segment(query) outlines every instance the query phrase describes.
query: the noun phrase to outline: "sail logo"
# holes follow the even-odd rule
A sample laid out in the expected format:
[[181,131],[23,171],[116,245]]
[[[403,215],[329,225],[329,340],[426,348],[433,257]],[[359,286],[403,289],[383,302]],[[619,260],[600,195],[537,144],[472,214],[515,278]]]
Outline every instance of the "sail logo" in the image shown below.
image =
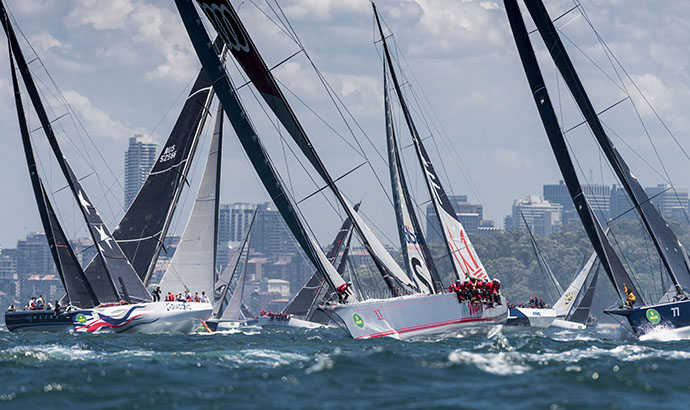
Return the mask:
[[364,327],[364,322],[361,316],[360,315],[355,313],[352,317],[354,323],[357,327],[362,328]]
[[418,242],[416,235],[413,231],[412,233],[412,227],[410,226],[404,226],[406,241],[408,243],[415,244],[419,243]]
[[84,324],[87,320],[86,316],[84,314],[80,313],[78,314],[77,314],[75,318],[78,324]]
[[171,145],[171,146],[165,148],[162,154],[161,153],[160,161],[161,163],[166,162],[170,160],[175,158],[177,153],[176,151],[176,147],[175,145]]
[[236,51],[240,51],[249,52],[249,42],[245,35],[241,25],[237,19],[234,12],[226,1],[222,1],[198,0],[198,2],[215,29],[229,47]]
[[658,324],[661,320],[660,314],[659,314],[657,310],[653,309],[648,309],[646,312],[646,317],[649,321],[650,322],[654,324]]

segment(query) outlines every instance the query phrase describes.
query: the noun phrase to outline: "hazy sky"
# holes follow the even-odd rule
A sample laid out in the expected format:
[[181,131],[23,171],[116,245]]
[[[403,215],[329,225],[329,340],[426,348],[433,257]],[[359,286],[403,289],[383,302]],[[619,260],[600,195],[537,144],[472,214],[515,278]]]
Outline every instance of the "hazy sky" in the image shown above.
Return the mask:
[[[501,224],[514,199],[541,193],[541,184],[557,182],[560,177],[529,92],[501,2],[458,0],[381,0],[376,3],[408,65],[403,66],[417,96],[426,95],[445,133],[434,127],[434,138],[427,140],[438,167],[445,164],[444,183],[455,194],[469,194],[470,201],[484,204],[486,218]],[[101,180],[89,175],[84,181],[107,221],[113,224],[122,213],[122,168],[128,137],[138,132],[161,142],[167,137],[190,83],[200,66],[172,1],[7,0],[11,12],[104,157],[104,162],[89,143],[83,148],[74,135],[64,142],[66,154],[83,178],[91,173],[78,152],[89,152]],[[381,60],[376,46],[369,0],[292,0],[279,2],[311,58],[358,122],[342,122],[303,53],[274,70],[280,81],[323,117],[334,132],[290,95],[317,147],[335,177],[364,162],[357,140],[371,163],[341,181],[344,191],[354,200],[364,199],[363,212],[390,238],[394,238],[392,209],[371,169],[375,170],[385,189],[389,190],[385,163],[376,150],[385,156]],[[674,1],[588,0],[582,2],[592,23],[628,73],[685,148],[690,148],[687,108],[690,102],[689,76],[690,3]],[[5,43],[0,42],[0,129],[4,144],[0,154],[0,227],[0,246],[11,247],[28,232],[42,230],[21,151]],[[664,172],[629,100],[607,113],[605,120],[620,137],[612,137],[645,187],[663,182],[667,174],[675,185],[688,186],[688,159],[654,118],[652,111],[636,93],[632,95],[642,117],[650,122],[647,129],[665,166]],[[577,47],[566,41],[599,111],[621,100],[634,84],[626,80],[616,86],[613,81],[624,72],[613,68],[583,16],[576,9],[556,22]],[[231,133],[227,132],[224,162],[223,202],[258,202],[268,200]],[[243,97],[277,164],[289,184],[299,200],[315,188],[292,156],[289,145],[280,143],[279,134],[244,86]],[[296,44],[249,2],[242,2],[239,13],[271,66],[299,50]],[[584,126],[567,135],[587,181],[614,182]],[[536,34],[532,35],[553,99],[561,102],[564,129],[581,122]],[[317,196],[305,202],[303,210],[323,244],[340,223],[325,202]],[[81,225],[65,189],[56,193],[69,235],[79,235]],[[45,139],[39,131],[34,134],[52,192],[65,186],[42,144]],[[419,202],[425,202],[422,183],[408,148],[405,153],[411,183]],[[573,7],[573,1],[546,1],[553,18]],[[409,144],[409,137],[398,122],[402,145]],[[37,76],[47,79],[36,62],[31,65]],[[255,1],[270,16],[271,9],[259,1]],[[600,73],[589,57],[605,72]],[[184,223],[175,224],[178,233]],[[112,185],[109,196],[102,194]]]

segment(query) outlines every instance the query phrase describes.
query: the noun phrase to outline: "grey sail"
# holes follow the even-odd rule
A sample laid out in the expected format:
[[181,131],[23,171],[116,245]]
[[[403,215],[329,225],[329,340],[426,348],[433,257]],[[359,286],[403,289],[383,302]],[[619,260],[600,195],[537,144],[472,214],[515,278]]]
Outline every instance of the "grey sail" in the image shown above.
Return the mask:
[[[86,275],[100,303],[117,302],[121,300],[136,301],[151,301],[151,296],[116,242],[75,175],[63,154],[53,130],[52,126],[23,54],[20,48],[13,28],[6,17],[1,20],[16,60],[17,66],[22,77],[33,106],[56,159],[81,212],[96,247],[106,274],[95,277]],[[7,16],[4,6],[0,4],[2,15]]]
[[522,212],[520,214],[530,237],[532,246],[540,268],[547,276],[551,281],[555,288],[557,292],[559,297],[563,296],[564,292],[560,284],[555,275],[549,266],[536,241],[532,232],[531,228]]
[[596,287],[597,282],[598,278],[598,267],[597,267],[590,283],[590,284],[581,300],[577,306],[572,312],[568,319],[570,321],[581,323],[586,323],[589,317]]
[[403,171],[394,127],[385,67],[384,63],[384,101],[389,168],[399,236],[404,260],[408,276],[414,279],[421,292],[429,294],[443,292],[443,287],[427,246],[419,223],[414,210],[414,205],[411,199]]
[[[242,266],[242,271],[237,281],[237,285],[234,290],[227,306],[220,317],[221,320],[243,320],[242,307],[242,302],[245,289],[245,283],[246,281],[248,261],[246,259],[245,262]],[[250,245],[250,238],[248,244],[248,249]],[[247,254],[249,252],[247,248]]]
[[[289,314],[302,317],[306,317],[312,309],[322,292],[322,287],[325,281],[317,270],[309,279],[296,295],[283,310],[282,313]],[[344,245],[344,243],[352,228],[352,224],[348,217],[343,223],[330,247],[326,256],[332,264]],[[360,204],[355,204],[355,211],[359,209]]]
[[423,144],[406,103],[398,80],[376,8],[375,4],[372,2],[374,13],[382,44],[384,49],[385,59],[390,71],[391,78],[411,136],[420,165],[425,177],[424,179],[444,238],[447,251],[457,279],[464,279],[470,277],[481,279],[488,279],[486,272],[465,230],[459,221]]
[[674,284],[690,288],[690,272],[685,249],[652,202],[606,133],[562,42],[541,0],[526,0],[525,4],[542,37],[553,60],[575,100],[588,125],[612,168],[628,195],[649,234],[666,269]]
[[[245,272],[248,261],[251,234],[258,211],[258,208],[255,208],[251,219],[241,245],[240,251],[235,260],[232,264],[228,264],[225,269],[219,280],[215,285],[218,296],[215,298],[213,316],[216,318],[223,316],[230,303],[231,299],[236,293],[229,294],[230,286],[239,267],[242,266],[243,272]],[[241,295],[237,307],[241,304]],[[228,268],[232,265],[232,269]],[[239,310],[239,307],[234,308]]]
[[313,146],[305,131],[284,95],[276,80],[258,51],[232,5],[226,0],[196,0],[216,30],[224,40],[230,51],[266,103],[322,178],[352,221],[354,227],[389,289],[392,295],[415,292],[416,286],[395,261],[372,231],[353,209],[352,205],[339,190]]
[[176,0],[175,2],[184,25],[196,52],[202,64],[206,68],[214,86],[214,91],[223,105],[224,110],[242,146],[259,177],[292,233],[311,261],[322,274],[332,288],[336,288],[345,282],[328,260],[323,252],[302,221],[292,200],[285,188],[272,164],[270,159],[235,92],[235,89],[226,73],[220,60],[211,47],[211,41],[191,0]]
[[99,302],[84,273],[61,226],[41,180],[35,159],[17,77],[15,70],[14,61],[11,46],[9,52],[13,87],[21,137],[30,178],[41,220],[55,265],[70,304],[77,306],[97,306]]
[[516,44],[527,79],[549,141],[572,200],[587,234],[601,263],[620,298],[624,299],[623,289],[624,285],[636,295],[639,301],[643,297],[629,275],[608,239],[605,232],[593,211],[583,191],[552,104],[523,20],[516,0],[504,0],[505,7]]
[[159,285],[164,293],[169,292],[175,294],[183,292],[188,289],[194,292],[204,293],[212,299],[216,281],[216,259],[220,177],[222,155],[223,111],[220,103],[216,115],[216,119],[206,164],[194,205],[177,249]]

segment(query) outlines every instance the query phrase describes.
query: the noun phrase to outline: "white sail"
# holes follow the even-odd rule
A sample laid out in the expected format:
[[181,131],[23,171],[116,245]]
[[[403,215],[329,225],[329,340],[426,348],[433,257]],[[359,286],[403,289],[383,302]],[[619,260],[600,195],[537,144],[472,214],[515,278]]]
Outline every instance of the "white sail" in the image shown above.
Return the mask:
[[[228,304],[221,317],[222,320],[233,320],[238,321],[244,319],[242,313],[242,302],[244,293],[248,260],[248,254],[242,267],[242,271],[238,279],[237,284]],[[247,248],[247,254],[249,251]]]
[[553,306],[554,311],[555,310],[558,317],[567,317],[574,308],[577,300],[585,285],[587,278],[596,264],[595,263],[597,259],[597,254],[594,252],[582,268],[570,285]]
[[217,216],[217,186],[219,182],[219,170],[222,142],[222,128],[223,114],[221,106],[217,113],[216,124],[210,146],[206,165],[194,205],[178,247],[159,285],[164,294],[171,291],[173,294],[182,293],[187,289],[192,292],[205,292],[209,298],[213,298],[215,281]]
[[[385,267],[395,280],[411,289],[416,289],[416,286],[400,267],[383,245],[360,216],[354,209],[350,202],[345,197],[344,202],[350,211],[349,214],[355,226],[359,226],[362,234],[368,241],[373,254]],[[337,275],[337,272],[329,262],[329,266]],[[327,258],[321,251],[320,257]]]

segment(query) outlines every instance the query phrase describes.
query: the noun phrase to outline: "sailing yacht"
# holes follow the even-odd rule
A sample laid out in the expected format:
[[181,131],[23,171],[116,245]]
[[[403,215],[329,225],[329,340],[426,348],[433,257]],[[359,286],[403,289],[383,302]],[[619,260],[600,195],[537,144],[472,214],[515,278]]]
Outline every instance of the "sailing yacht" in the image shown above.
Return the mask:
[[[57,140],[47,113],[8,16],[4,4],[0,1],[0,19],[9,41],[9,52],[14,92],[21,137],[34,193],[43,225],[58,272],[67,293],[68,309],[64,312],[29,311],[25,312],[8,312],[5,317],[8,330],[43,330],[101,332],[105,331],[126,332],[191,331],[197,320],[205,320],[211,312],[211,307],[200,304],[178,304],[154,303],[143,281],[102,219],[63,154]],[[83,217],[97,250],[93,270],[82,270],[60,224],[40,177],[35,159],[17,75],[18,69],[44,133]],[[208,85],[208,99],[212,93]]]
[[[232,5],[226,0],[200,0],[196,1],[227,46],[240,67],[317,172],[353,224],[353,228],[380,274],[392,297],[376,300],[359,300],[351,284],[346,283],[317,244],[298,212],[291,197],[286,191],[240,101],[228,74],[209,47],[211,41],[192,0],[176,0],[176,5],[190,39],[200,60],[213,80],[214,89],[244,149],[272,199],[295,237],[331,288],[339,291],[339,302],[321,307],[324,312],[337,319],[353,338],[366,338],[386,336],[405,337],[434,333],[453,332],[463,327],[500,324],[505,321],[507,310],[504,303],[493,307],[460,303],[456,294],[432,293],[430,288],[423,289],[401,269],[336,185],[274,77],[258,51]],[[466,234],[452,212],[445,211],[440,218],[446,218],[453,256],[477,277],[487,277],[470,244]],[[448,201],[444,194],[434,190],[436,200],[440,203]],[[437,180],[429,161],[424,168]]]
[[[556,115],[518,5],[517,0],[503,0],[523,67],[546,133],[576,209],[600,262],[620,299],[620,305],[604,312],[625,318],[636,335],[643,335],[660,327],[670,329],[681,336],[690,336],[690,301],[686,295],[690,286],[690,266],[686,250],[659,212],[610,139],[593,106],[554,24],[541,0],[525,0],[526,7],[554,63],[559,71],[602,152],[624,189],[650,238],[667,274],[674,285],[655,303],[645,303],[642,293],[625,268],[583,192]],[[632,293],[640,306],[626,303]]]

